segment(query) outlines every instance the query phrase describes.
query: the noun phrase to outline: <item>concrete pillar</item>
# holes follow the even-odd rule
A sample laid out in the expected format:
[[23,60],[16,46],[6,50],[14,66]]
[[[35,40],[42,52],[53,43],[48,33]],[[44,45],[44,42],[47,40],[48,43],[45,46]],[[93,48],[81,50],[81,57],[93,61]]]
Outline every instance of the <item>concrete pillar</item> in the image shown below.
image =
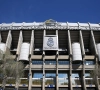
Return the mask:
[[69,52],[70,58],[69,56],[70,61],[69,70],[70,68],[69,73],[69,86],[70,90],[73,90],[72,85],[72,76],[71,78],[72,72],[72,53],[71,42],[70,31],[68,29],[68,42]]
[[95,53],[96,57],[97,56],[97,52],[95,40],[94,35],[92,29],[91,31],[91,39],[93,46]]
[[32,76],[31,65],[32,67],[31,59],[31,55],[33,55],[33,51],[34,43],[34,30],[32,30],[30,43],[30,47],[29,60],[29,74],[28,78],[29,76],[29,81],[28,90],[31,90],[32,82]]
[[82,54],[83,58],[85,56],[84,43],[83,42],[82,31],[80,29],[79,34],[79,38],[80,36],[79,40],[81,45]]
[[7,37],[6,46],[6,47],[10,49],[12,40],[11,30],[10,29]]
[[[91,38],[93,45],[95,53],[95,61],[96,59],[95,63],[96,61],[95,67],[96,65],[95,69],[98,70],[98,56],[97,58],[98,54],[95,41],[94,35],[92,29],[91,31]],[[99,86],[98,77],[96,74],[96,81],[95,85],[97,89],[98,90],[99,90]]]
[[[58,87],[58,55],[59,55],[59,51],[56,52],[56,90],[59,90],[59,87]],[[56,30],[57,39],[58,39],[58,30]],[[58,46],[60,46],[58,45]],[[58,47],[58,48],[60,48]],[[58,40],[57,40],[58,41]],[[59,44],[59,43],[58,43]]]
[[58,54],[56,57],[56,64],[57,62],[56,67],[56,87],[55,85],[56,89],[57,90],[59,90],[58,83],[59,85],[58,80]]
[[85,59],[83,57],[83,66],[82,64],[83,71],[82,69],[83,72],[82,73],[83,77],[82,75],[83,81],[82,85],[83,89],[84,90],[88,90],[86,89],[86,85],[85,74]]
[[[17,54],[16,59],[18,61],[19,61],[19,57],[21,46],[21,45],[23,41],[22,31],[20,31],[19,38],[18,42],[16,56]],[[19,84],[20,83],[16,82],[15,88],[18,90]],[[18,65],[17,64],[17,66],[18,66]],[[17,70],[17,67],[16,68]]]
[[43,53],[43,73],[42,86],[42,90],[45,90],[45,52],[43,50],[44,55]]
[[29,58],[29,69],[28,80],[29,78],[28,90],[31,90],[32,82],[32,73],[31,69],[32,63],[31,62],[31,58]]
[[69,69],[70,67],[69,74],[69,86],[70,90],[73,90],[72,83],[72,57],[70,57],[70,62]]
[[72,51],[71,42],[70,31],[68,29],[68,43],[69,51],[69,55],[73,56],[72,55]]
[[[43,73],[42,86],[42,90],[45,90],[45,52],[44,50],[42,55],[43,59]],[[44,41],[44,37],[46,34],[46,30],[44,30],[43,35],[43,39]]]
[[31,35],[30,48],[30,53],[28,54],[33,55],[34,42],[34,31],[33,29]]
[[83,68],[82,72],[81,76],[82,74],[82,80],[83,80],[82,84],[83,90],[86,90],[85,78],[84,74],[85,76],[85,58],[84,60],[85,54],[84,46],[83,39],[82,32],[81,29],[79,33],[80,39],[80,41],[82,53],[83,58],[82,56],[83,61],[82,70]]
[[[99,87],[98,75],[96,75],[96,80],[95,85],[97,90],[100,90]],[[96,70],[98,70],[98,58],[94,58],[96,59],[96,63],[95,65],[96,67],[95,66]],[[98,73],[99,72],[97,72],[97,73]]]
[[23,41],[23,38],[22,31],[20,31],[19,38],[18,42],[16,55],[19,55],[20,53],[21,45]]

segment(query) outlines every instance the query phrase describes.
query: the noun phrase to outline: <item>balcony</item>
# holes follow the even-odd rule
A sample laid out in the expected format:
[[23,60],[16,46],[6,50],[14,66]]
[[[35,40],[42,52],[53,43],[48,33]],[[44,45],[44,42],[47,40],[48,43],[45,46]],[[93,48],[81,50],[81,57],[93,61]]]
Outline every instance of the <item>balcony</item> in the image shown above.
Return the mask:
[[87,87],[95,87],[95,85],[92,78],[85,78],[86,86]]
[[58,69],[60,70],[61,69],[69,69],[69,65],[58,65]]
[[45,78],[45,85],[55,85],[56,81],[55,78]]
[[38,70],[36,69],[40,70],[43,70],[43,65],[32,65],[31,68],[33,70]]
[[28,86],[29,80],[26,78],[20,78],[20,85],[18,86]]
[[80,64],[72,64],[72,69],[75,70],[76,69],[77,70],[81,70],[82,69],[82,65]]
[[75,87],[81,87],[81,84],[82,82],[80,78],[72,78],[72,86]]
[[88,70],[93,70],[95,67],[95,65],[85,65],[85,69]]
[[42,84],[42,79],[38,78],[32,78],[32,86],[41,86]]
[[48,69],[51,70],[49,69],[54,70],[56,69],[56,65],[45,65],[45,69]]
[[68,87],[68,79],[66,78],[59,78],[58,81],[59,87],[66,87],[64,86]]

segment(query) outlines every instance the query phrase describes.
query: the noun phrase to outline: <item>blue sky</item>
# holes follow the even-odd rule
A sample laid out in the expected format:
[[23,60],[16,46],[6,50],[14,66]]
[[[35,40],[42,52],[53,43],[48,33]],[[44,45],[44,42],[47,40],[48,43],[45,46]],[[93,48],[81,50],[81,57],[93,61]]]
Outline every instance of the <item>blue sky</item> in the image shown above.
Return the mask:
[[18,22],[16,23],[21,22],[34,22],[34,21],[38,22],[42,22],[49,19],[53,19],[59,22],[67,22],[65,21],[72,22],[85,22],[96,23],[100,23],[100,0],[0,0],[0,23],[5,23]]

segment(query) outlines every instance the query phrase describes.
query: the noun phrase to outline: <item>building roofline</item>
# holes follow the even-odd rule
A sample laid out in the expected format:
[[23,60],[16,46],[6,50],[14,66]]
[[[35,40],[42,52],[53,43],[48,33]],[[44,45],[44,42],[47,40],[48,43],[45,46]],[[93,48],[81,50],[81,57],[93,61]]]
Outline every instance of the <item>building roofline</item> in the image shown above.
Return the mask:
[[21,30],[28,29],[30,30],[35,29],[33,30],[37,29],[35,30],[40,29],[51,29],[49,30],[54,29],[62,29],[77,30],[100,30],[100,23],[96,24],[97,23],[88,23],[90,22],[86,23],[78,23],[80,22],[75,23],[63,22],[53,22],[46,20],[48,21],[42,22],[36,22],[28,23],[24,22],[20,23],[13,23],[15,22],[9,23],[4,23],[0,24],[0,30],[19,30],[23,29]]

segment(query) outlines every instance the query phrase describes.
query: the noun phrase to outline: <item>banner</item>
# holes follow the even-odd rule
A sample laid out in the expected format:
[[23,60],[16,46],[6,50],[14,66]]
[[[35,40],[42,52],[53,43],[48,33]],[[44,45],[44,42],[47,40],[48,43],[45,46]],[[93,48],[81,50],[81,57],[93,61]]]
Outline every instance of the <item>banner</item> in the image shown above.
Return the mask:
[[49,36],[44,36],[43,49],[44,50],[58,50],[58,38],[55,34],[55,36],[51,36],[47,35]]

